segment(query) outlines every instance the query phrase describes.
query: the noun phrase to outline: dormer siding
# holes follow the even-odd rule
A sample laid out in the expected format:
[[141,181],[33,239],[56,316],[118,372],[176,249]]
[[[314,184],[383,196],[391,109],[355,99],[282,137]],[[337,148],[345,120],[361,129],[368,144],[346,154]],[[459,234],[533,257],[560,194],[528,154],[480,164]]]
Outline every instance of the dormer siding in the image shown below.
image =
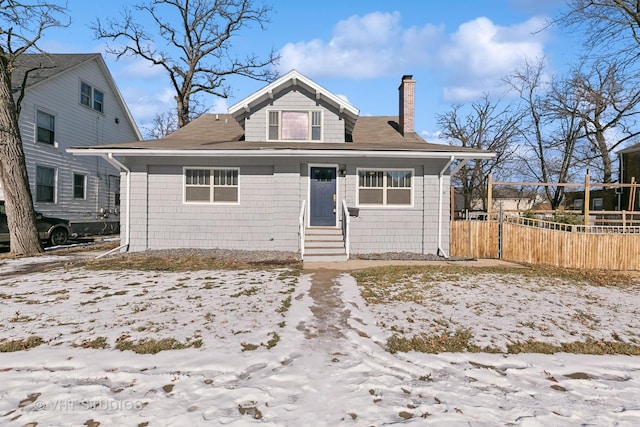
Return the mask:
[[345,143],[345,130],[344,121],[339,118],[339,111],[323,102],[315,99],[315,95],[311,94],[304,90],[298,88],[294,90],[287,90],[275,95],[273,99],[264,102],[257,106],[254,111],[250,111],[245,120],[245,140],[263,142],[268,140],[268,111],[322,111],[322,133],[320,141],[308,141],[310,142]]

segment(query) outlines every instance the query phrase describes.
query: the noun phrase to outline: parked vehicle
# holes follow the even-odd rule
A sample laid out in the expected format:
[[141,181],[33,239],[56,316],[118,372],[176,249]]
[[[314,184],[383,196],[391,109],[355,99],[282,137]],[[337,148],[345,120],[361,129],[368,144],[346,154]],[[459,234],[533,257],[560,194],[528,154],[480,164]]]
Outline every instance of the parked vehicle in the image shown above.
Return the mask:
[[[36,223],[39,234],[41,240],[55,246],[58,245],[62,245],[66,243],[71,233],[69,221],[64,219],[48,217],[36,212]],[[0,201],[0,244],[9,244],[10,238],[4,201]]]

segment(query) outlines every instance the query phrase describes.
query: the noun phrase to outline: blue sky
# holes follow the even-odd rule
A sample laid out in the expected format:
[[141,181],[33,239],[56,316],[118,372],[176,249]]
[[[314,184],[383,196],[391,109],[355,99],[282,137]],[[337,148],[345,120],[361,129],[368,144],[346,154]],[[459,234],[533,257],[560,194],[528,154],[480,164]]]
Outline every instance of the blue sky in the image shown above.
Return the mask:
[[[579,44],[555,28],[543,30],[546,21],[558,15],[565,0],[428,0],[423,1],[327,0],[320,2],[293,2],[286,0],[272,0],[271,22],[265,33],[251,28],[234,41],[234,48],[264,55],[273,47],[282,56],[277,70],[282,74],[294,68],[335,94],[344,97],[365,115],[398,115],[397,90],[402,74],[412,74],[416,82],[416,130],[428,140],[437,139],[436,115],[448,111],[452,104],[471,102],[486,93],[503,98],[508,96],[501,85],[502,79],[527,59],[532,60],[544,56],[550,64],[550,72],[560,72],[575,60]],[[97,18],[118,17],[122,8],[133,2],[125,0],[111,0],[98,10],[95,0],[67,0],[72,23],[68,28],[49,30],[40,45],[46,51],[54,53],[98,52],[102,54],[138,125],[143,128],[156,113],[166,111],[175,106],[167,75],[137,58],[115,59],[104,54],[104,41],[95,40],[88,26]],[[266,83],[236,77],[233,82],[233,97],[225,100],[209,98],[210,112],[222,112]]]

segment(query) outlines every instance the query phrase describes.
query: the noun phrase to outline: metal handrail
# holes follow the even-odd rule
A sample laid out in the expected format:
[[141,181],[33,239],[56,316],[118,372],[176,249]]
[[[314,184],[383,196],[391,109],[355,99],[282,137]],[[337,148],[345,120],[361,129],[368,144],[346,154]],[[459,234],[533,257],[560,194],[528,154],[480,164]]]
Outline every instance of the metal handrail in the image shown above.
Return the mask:
[[343,217],[342,224],[343,237],[345,245],[345,251],[347,259],[349,259],[350,251],[350,217],[348,208],[345,200],[343,198],[342,203],[342,213]]
[[305,259],[304,258],[305,235],[306,211],[305,206],[306,208],[306,200],[303,200],[302,203],[300,212],[299,217],[299,226],[300,246],[301,260]]

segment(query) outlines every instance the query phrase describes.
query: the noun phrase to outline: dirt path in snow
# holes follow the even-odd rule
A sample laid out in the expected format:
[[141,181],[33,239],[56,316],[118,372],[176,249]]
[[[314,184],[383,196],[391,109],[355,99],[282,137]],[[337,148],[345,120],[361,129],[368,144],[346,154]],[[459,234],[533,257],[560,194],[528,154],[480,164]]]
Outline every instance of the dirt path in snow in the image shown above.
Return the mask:
[[342,299],[338,294],[339,285],[337,282],[340,272],[331,270],[318,270],[309,272],[313,275],[309,293],[315,304],[310,308],[314,315],[315,321],[315,325],[307,325],[305,332],[306,338],[327,338],[332,340],[345,338],[343,329],[348,327],[347,320],[350,314],[349,310],[345,307]]

